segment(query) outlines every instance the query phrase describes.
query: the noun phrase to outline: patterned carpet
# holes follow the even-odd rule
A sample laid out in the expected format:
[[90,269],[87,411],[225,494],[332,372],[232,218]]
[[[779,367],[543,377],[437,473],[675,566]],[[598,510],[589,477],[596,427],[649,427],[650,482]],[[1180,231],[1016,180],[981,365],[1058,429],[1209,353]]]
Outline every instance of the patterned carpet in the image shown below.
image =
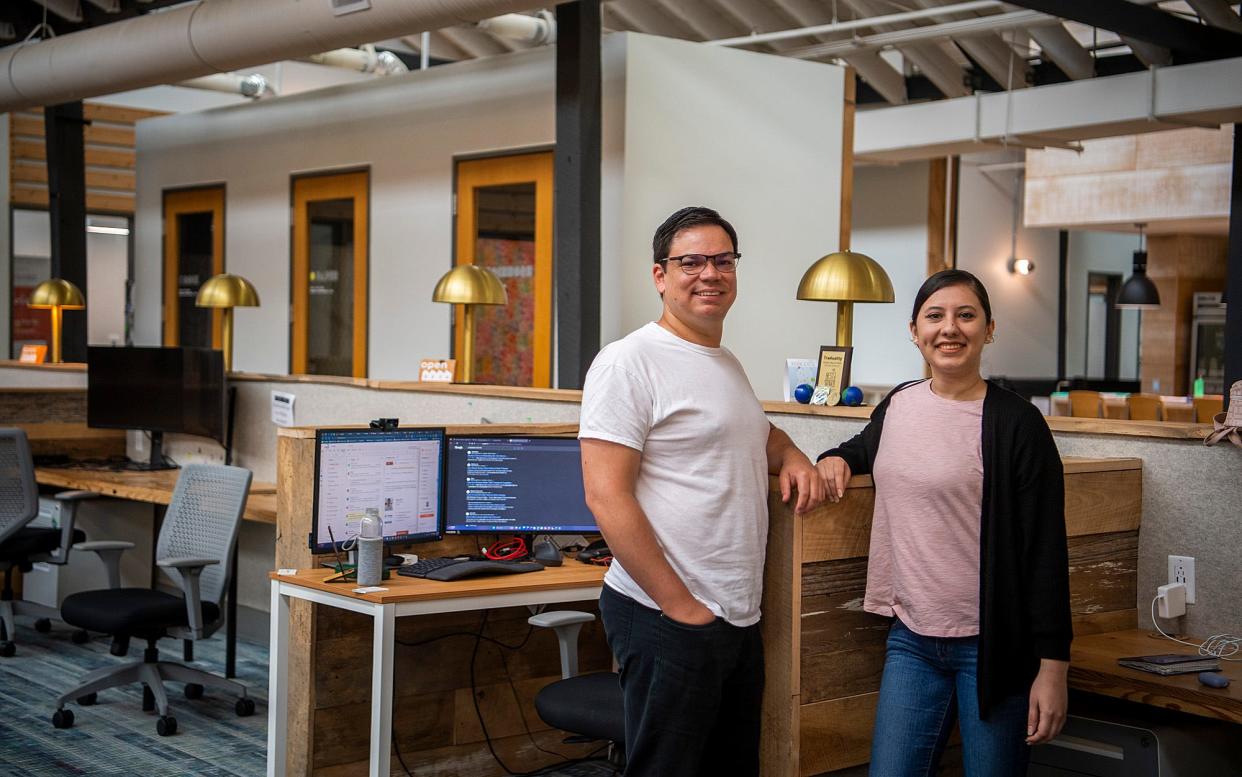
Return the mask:
[[[74,727],[57,731],[51,723],[55,697],[94,668],[140,659],[145,642],[133,640],[128,659],[109,655],[109,637],[97,636],[84,646],[70,642],[71,629],[56,622],[48,635],[35,632],[30,618],[18,618],[17,656],[0,659],[0,777],[48,777],[112,775],[138,775],[142,777],[214,777],[263,775],[266,767],[267,646],[238,642],[237,680],[246,685],[258,708],[253,716],[239,719],[234,712],[234,700],[208,688],[202,700],[186,700],[180,684],[167,685],[171,712],[177,721],[177,734],[163,738],[155,731],[156,714],[141,712],[142,687],[136,684],[99,693],[96,706],[66,705],[75,713]],[[197,644],[194,666],[215,672],[223,672],[224,642],[222,634]],[[582,763],[546,773],[550,777],[610,777],[614,771],[599,763]],[[180,642],[165,639],[160,644],[162,659],[181,660]]]

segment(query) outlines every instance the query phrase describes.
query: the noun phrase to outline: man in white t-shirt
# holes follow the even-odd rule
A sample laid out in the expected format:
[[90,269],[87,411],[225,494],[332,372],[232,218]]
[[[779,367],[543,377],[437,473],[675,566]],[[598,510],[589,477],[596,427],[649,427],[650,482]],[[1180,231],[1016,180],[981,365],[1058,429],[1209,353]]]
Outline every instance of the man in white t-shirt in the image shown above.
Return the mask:
[[664,303],[662,317],[601,350],[585,381],[579,432],[587,500],[615,559],[607,574],[600,609],[610,647],[620,666],[625,705],[628,775],[757,775],[763,669],[759,622],[767,528],[768,473],[779,473],[783,498],[801,511],[815,507],[827,494],[808,458],[768,421],[737,359],[720,344],[724,319],[737,294],[738,245],[735,229],[712,209],[696,207],[676,211],[655,232],[653,278]]

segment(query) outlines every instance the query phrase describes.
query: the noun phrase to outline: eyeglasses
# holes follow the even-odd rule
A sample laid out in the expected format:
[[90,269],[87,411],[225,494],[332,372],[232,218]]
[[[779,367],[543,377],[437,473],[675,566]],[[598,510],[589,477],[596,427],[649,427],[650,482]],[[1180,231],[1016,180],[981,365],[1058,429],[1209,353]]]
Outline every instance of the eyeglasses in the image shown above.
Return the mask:
[[734,273],[742,255],[734,252],[725,252],[714,255],[690,254],[673,257],[667,257],[658,261],[661,265],[672,260],[678,262],[683,273],[690,275],[699,275],[709,262],[721,273]]

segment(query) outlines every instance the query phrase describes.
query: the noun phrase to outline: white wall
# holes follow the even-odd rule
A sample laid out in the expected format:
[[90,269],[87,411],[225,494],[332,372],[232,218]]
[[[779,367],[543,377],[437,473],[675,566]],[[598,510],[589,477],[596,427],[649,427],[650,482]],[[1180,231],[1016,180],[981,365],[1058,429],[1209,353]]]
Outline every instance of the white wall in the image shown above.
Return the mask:
[[918,289],[926,277],[927,253],[928,163],[914,162],[893,166],[855,167],[851,248],[869,256],[884,268],[893,284],[895,302],[891,304],[855,304],[854,347],[852,381],[861,384],[891,386],[923,375],[924,362],[918,350],[910,341],[908,327],[911,306]]
[[[1066,376],[1104,377],[1101,375],[1087,375],[1087,337],[1103,342],[1104,331],[1087,331],[1087,290],[1088,274],[1092,272],[1120,274],[1124,280],[1132,274],[1132,254],[1138,247],[1138,238],[1132,234],[1078,231],[1070,231],[1067,270],[1067,353]],[[1136,379],[1138,375],[1139,335],[1139,311],[1124,309],[1121,313],[1121,337],[1119,367],[1119,377],[1123,379]]]
[[820,345],[829,343],[834,329],[834,305],[795,301],[798,280],[815,259],[838,248],[843,80],[842,68],[649,36],[630,36],[627,60],[625,157],[621,294],[629,303],[622,313],[621,335],[659,317],[661,305],[651,279],[651,238],[656,227],[673,211],[688,204],[714,207],[737,228],[743,260],[739,268],[738,297],[726,323],[724,342],[740,359],[759,397],[780,398],[785,358],[817,356]]
[[1032,259],[1037,267],[1027,277],[1010,273],[1006,265],[1011,252],[1011,231],[1016,170],[980,171],[982,165],[1022,161],[1024,156],[1019,151],[962,156],[959,197],[958,246],[958,267],[974,273],[988,290],[996,326],[996,343],[985,350],[982,369],[985,376],[1032,377],[1054,377],[1057,371],[1058,271],[1058,231],[1053,229],[1026,229],[1019,224],[1017,239],[1017,256]]

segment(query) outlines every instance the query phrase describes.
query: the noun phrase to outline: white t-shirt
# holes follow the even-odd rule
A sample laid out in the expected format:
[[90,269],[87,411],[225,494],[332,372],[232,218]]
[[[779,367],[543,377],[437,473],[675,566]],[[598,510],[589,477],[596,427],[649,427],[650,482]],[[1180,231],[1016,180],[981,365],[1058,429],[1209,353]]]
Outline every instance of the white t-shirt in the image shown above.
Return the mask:
[[[730,623],[744,627],[759,621],[768,521],[766,447],[770,426],[738,360],[726,349],[691,344],[653,322],[600,350],[588,373],[583,392],[579,437],[618,443],[642,452],[635,494],[670,565],[697,600]],[[622,564],[615,560],[604,579],[613,589],[654,610],[659,607],[626,572]]]

